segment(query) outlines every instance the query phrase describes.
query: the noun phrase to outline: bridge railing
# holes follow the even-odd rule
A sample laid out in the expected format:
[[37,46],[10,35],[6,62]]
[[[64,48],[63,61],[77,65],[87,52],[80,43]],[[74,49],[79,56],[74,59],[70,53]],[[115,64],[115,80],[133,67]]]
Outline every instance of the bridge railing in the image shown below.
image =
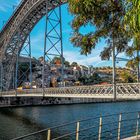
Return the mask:
[[140,135],[140,129],[139,125],[140,117],[140,112],[138,111],[136,112],[128,112],[117,114],[108,115],[93,117],[91,117],[84,119],[68,123],[66,123],[53,127],[52,127],[25,135],[15,138],[11,139],[14,140],[34,140],[32,139],[41,140],[45,139],[48,140],[81,140],[85,139],[85,140],[89,139],[100,140],[106,140],[104,139],[111,140],[113,139],[118,140],[132,137],[136,139],[136,138],[140,138],[139,133]]
[[[62,95],[74,97],[78,96],[85,97],[98,97],[100,96],[106,98],[113,98],[113,88],[112,84],[108,84],[106,85],[100,85],[82,86],[65,87],[49,88],[45,88],[29,89],[19,90],[13,91],[15,90],[2,92],[0,94],[2,96],[27,96],[48,96],[58,96]],[[126,83],[128,84],[122,83],[118,83],[120,84],[116,84],[116,88],[117,98],[126,98],[126,97],[131,99],[131,97],[136,98],[140,98],[140,84],[138,83]]]
[[128,96],[129,94],[129,96],[133,95],[137,97],[138,96],[140,96],[140,84],[138,83],[130,83],[128,84],[117,84],[116,89],[117,87],[117,94],[118,98],[119,96],[123,97],[124,95],[124,98],[126,94]]

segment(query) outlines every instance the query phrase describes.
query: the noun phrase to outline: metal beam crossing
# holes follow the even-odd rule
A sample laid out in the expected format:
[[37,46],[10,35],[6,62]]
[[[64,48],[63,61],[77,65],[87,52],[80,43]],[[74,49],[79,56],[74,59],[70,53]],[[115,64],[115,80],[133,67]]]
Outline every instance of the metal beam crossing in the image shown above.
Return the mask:
[[[63,79],[63,73],[64,65],[63,52],[62,35],[62,29],[61,6],[60,6],[56,8],[55,9],[56,5],[61,5],[61,0],[56,0],[58,1],[49,0],[51,1],[46,1],[46,10],[45,31],[44,48],[43,66],[42,83],[42,88],[49,87],[50,80],[48,70],[49,65],[52,66],[54,66],[53,58],[55,57],[59,57],[61,60],[61,79]],[[53,7],[51,11],[48,10],[49,5],[53,5]]]
[[[32,81],[32,66],[31,49],[30,34],[24,44],[23,48],[22,49],[17,51],[16,65],[15,76],[13,72],[13,84],[14,82],[14,76],[15,78],[15,86],[13,86],[13,89],[17,89],[20,86],[25,82],[30,82],[31,85]],[[25,62],[20,62],[20,57],[24,57],[22,58],[26,57],[28,59],[25,59],[29,61]],[[19,52],[20,50],[20,54]]]

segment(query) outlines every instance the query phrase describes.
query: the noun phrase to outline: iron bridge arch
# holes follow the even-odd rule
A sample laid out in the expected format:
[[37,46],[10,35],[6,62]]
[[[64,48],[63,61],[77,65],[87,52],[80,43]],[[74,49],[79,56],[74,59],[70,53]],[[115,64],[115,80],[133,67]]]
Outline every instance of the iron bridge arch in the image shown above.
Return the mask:
[[[30,33],[34,27],[39,21],[46,13],[46,6],[48,11],[48,12],[57,7],[67,2],[66,0],[22,0],[22,1],[11,17],[3,28],[0,33],[0,51],[1,77],[1,87],[5,90],[9,90],[11,82],[12,73],[14,69],[16,61],[17,53],[19,54],[23,46],[23,45],[27,38]],[[20,37],[20,42],[19,40]]]

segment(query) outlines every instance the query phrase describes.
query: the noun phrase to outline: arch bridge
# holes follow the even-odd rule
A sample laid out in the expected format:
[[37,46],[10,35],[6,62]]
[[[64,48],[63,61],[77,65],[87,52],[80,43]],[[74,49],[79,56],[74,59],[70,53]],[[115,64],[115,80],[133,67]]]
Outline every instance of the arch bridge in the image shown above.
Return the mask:
[[[61,5],[67,2],[67,0],[22,0],[22,1],[13,14],[6,24],[0,32],[0,81],[1,91],[1,96],[5,97],[20,96],[32,96],[61,97],[78,97],[85,98],[83,97],[96,98],[116,98],[115,95],[118,98],[129,99],[133,98],[134,99],[140,99],[140,84],[136,83],[132,84],[117,84],[116,87],[113,81],[113,85],[101,85],[89,86],[71,87],[53,88],[55,89],[49,88],[45,88],[44,82],[47,76],[45,72],[45,65],[46,67],[45,61],[50,59],[50,56],[60,56],[62,61],[62,77],[63,75],[63,53],[62,32]],[[30,64],[29,71],[31,72],[31,60],[30,37],[30,33],[34,27],[40,20],[46,14],[46,23],[44,45],[44,50],[42,76],[42,89],[27,90],[23,90],[22,93],[11,89],[11,86],[14,82],[14,87],[15,89],[19,86],[17,85],[18,81],[18,74],[17,76],[18,68],[18,62],[19,56],[26,42],[29,47],[29,52],[27,56],[30,58],[29,66]],[[56,51],[55,53],[50,51],[53,49]],[[12,79],[13,74],[15,78]],[[55,32],[55,36],[53,33],[51,32]],[[48,43],[50,44],[48,49]],[[29,80],[32,80],[31,76]],[[54,16],[52,19],[52,14]],[[57,12],[54,10],[57,9]],[[116,92],[113,90],[116,89]]]
[[[1,89],[4,90],[9,90],[12,83],[12,76],[13,72],[16,71],[15,74],[15,78],[13,81],[15,81],[15,89],[18,85],[17,84],[17,69],[18,57],[27,39],[29,40],[27,43],[30,46],[30,38],[28,39],[30,33],[34,27],[39,21],[42,17],[46,15],[46,23],[45,36],[44,55],[44,59],[46,56],[49,60],[49,55],[55,55],[60,56],[63,58],[62,39],[61,11],[61,7],[60,5],[65,3],[67,1],[65,0],[22,0],[22,1],[13,14],[1,31],[0,34],[0,63],[1,69],[0,67],[1,73]],[[58,54],[54,54],[50,53],[49,52],[53,47],[57,53]],[[49,43],[50,41],[50,48],[46,49],[47,38]],[[51,19],[51,14],[55,14],[55,19]],[[52,31],[55,31],[56,36],[52,35]],[[51,25],[51,29],[47,29],[50,28],[46,26],[49,24]],[[56,7],[58,7],[58,13],[55,12]],[[55,47],[59,44],[58,43],[60,44],[60,48]],[[30,52],[28,56],[29,57],[31,57]],[[45,78],[46,77],[43,77],[43,82]]]

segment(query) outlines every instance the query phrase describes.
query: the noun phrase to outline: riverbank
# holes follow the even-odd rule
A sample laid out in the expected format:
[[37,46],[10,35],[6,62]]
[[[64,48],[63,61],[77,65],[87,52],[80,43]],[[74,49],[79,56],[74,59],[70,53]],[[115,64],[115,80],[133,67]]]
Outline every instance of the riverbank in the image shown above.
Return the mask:
[[0,108],[9,107],[15,107],[32,106],[38,106],[55,105],[61,105],[78,104],[82,104],[99,103],[105,103],[116,102],[120,102],[133,101],[135,100],[118,100],[114,101],[113,99],[102,99],[86,98],[63,98],[41,97],[11,97],[13,98],[9,97],[8,98],[6,97],[0,97]]

